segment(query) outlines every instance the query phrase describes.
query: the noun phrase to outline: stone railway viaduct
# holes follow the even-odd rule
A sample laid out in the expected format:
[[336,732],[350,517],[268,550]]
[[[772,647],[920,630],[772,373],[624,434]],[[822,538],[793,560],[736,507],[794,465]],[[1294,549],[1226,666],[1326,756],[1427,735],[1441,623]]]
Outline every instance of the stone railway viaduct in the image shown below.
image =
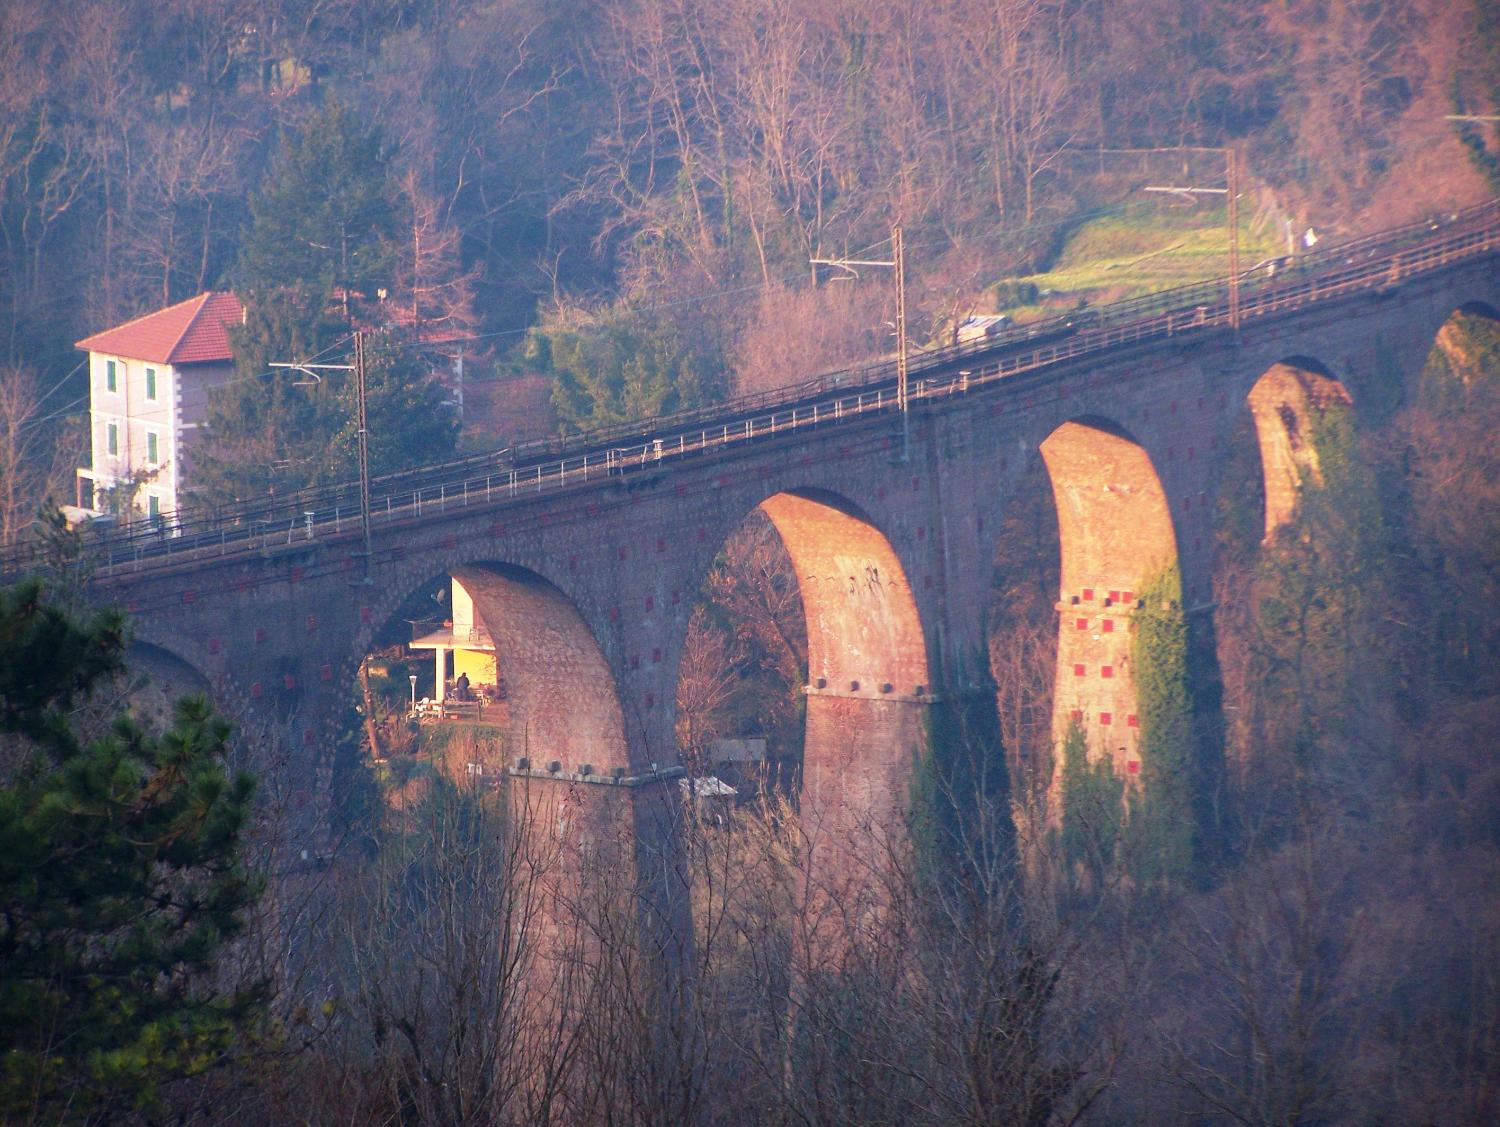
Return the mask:
[[1147,579],[1176,563],[1189,611],[1212,615],[1214,503],[1248,484],[1224,477],[1230,433],[1252,411],[1262,454],[1268,532],[1290,512],[1309,463],[1298,436],[1310,413],[1331,397],[1359,401],[1383,380],[1416,378],[1443,323],[1460,308],[1495,315],[1500,289],[1492,236],[1485,252],[1405,278],[1224,327],[1109,349],[1017,381],[1000,380],[943,399],[913,400],[908,457],[902,459],[899,417],[880,412],[594,479],[583,485],[377,524],[367,584],[357,529],[218,558],[173,562],[101,578],[101,595],[132,610],[136,641],[198,671],[219,697],[276,719],[288,734],[292,799],[311,850],[330,783],[330,721],[347,707],[355,671],[377,633],[412,593],[451,573],[470,586],[511,693],[511,728],[495,765],[554,805],[562,794],[602,795],[644,835],[678,760],[673,714],[686,629],[696,594],[726,540],[757,507],[774,523],[796,567],[806,616],[809,656],[804,809],[837,810],[839,819],[887,817],[904,798],[928,711],[941,701],[984,689],[988,681],[985,613],[1002,520],[1042,469],[1054,492],[1062,550],[1056,722],[1080,718],[1094,750],[1128,773],[1137,759],[1134,694],[1128,662],[1132,604]]

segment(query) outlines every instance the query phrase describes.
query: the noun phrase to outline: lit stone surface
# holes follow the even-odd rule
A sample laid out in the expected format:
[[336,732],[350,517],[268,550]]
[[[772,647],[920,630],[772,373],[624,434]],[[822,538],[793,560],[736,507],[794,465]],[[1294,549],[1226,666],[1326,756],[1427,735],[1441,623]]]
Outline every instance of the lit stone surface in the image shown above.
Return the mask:
[[[1119,350],[1091,363],[918,406],[912,416],[910,460],[902,461],[896,419],[878,416],[764,439],[720,456],[657,464],[502,506],[477,503],[374,524],[372,584],[363,584],[358,530],[268,547],[260,554],[124,574],[100,583],[100,596],[133,610],[136,636],[201,672],[227,710],[277,733],[286,750],[289,818],[315,851],[329,801],[332,718],[342,715],[358,662],[409,594],[458,572],[483,578],[480,614],[496,638],[515,703],[509,741],[551,746],[536,760],[624,767],[634,776],[677,764],[674,706],[684,636],[695,597],[725,540],[761,505],[782,534],[802,582],[811,653],[806,794],[812,825],[831,825],[833,864],[816,870],[825,882],[863,880],[843,840],[852,826],[887,825],[906,798],[927,699],[985,688],[990,581],[1002,520],[1045,460],[1063,534],[1057,717],[1086,712],[1112,757],[1133,746],[1127,591],[1176,558],[1190,620],[1212,614],[1214,505],[1248,483],[1224,479],[1228,442],[1247,411],[1256,416],[1268,496],[1268,530],[1285,510],[1288,483],[1316,468],[1299,460],[1286,419],[1346,393],[1356,406],[1392,371],[1414,382],[1445,319],[1467,301],[1500,307],[1500,271],[1484,260],[1383,294],[1352,297],[1225,333]],[[631,833],[652,874],[668,870],[673,841],[638,793],[610,792],[630,813],[601,815],[611,837]],[[571,781],[538,780],[538,787],[579,787]],[[1111,589],[1121,591],[1121,606],[1102,606]],[[607,790],[583,785],[585,802]]]

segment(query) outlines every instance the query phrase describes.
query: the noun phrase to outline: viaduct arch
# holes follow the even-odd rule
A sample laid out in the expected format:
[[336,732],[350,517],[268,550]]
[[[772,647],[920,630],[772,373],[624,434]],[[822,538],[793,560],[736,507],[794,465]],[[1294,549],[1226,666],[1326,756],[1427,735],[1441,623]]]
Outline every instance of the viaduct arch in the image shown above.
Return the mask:
[[807,628],[809,663],[803,787],[803,820],[828,826],[873,822],[885,826],[901,805],[912,765],[924,740],[922,709],[930,699],[931,678],[920,617],[906,573],[889,540],[861,511],[836,496],[814,490],[777,493],[760,504],[785,545],[795,570]]
[[1255,431],[1263,475],[1264,539],[1269,540],[1293,518],[1303,483],[1322,484],[1323,479],[1314,432],[1318,416],[1332,407],[1349,408],[1354,404],[1346,387],[1317,360],[1304,357],[1290,357],[1271,366],[1253,385],[1247,397]]
[[125,657],[128,671],[127,689],[132,710],[152,723],[170,722],[173,705],[177,699],[189,695],[213,695],[213,687],[199,669],[168,649],[140,640],[134,640],[128,647]]
[[[731,447],[711,458],[653,465],[570,489],[379,525],[366,586],[354,535],[332,535],[233,556],[105,577],[100,591],[137,612],[143,638],[179,653],[223,693],[286,717],[312,836],[326,782],[327,716],[380,623],[419,580],[474,567],[492,615],[542,616],[570,657],[572,684],[592,681],[588,735],[551,728],[537,761],[620,768],[643,789],[667,790],[650,765],[675,765],[671,705],[692,596],[730,530],[759,505],[776,524],[802,577],[816,672],[810,671],[808,739],[830,774],[853,765],[866,812],[893,803],[929,701],[983,689],[984,615],[1000,514],[1022,487],[1026,462],[1041,452],[1054,492],[1063,547],[1058,683],[1070,685],[1077,664],[1101,669],[1091,708],[1129,717],[1127,677],[1103,678],[1104,649],[1064,661],[1065,647],[1096,642],[1071,600],[1091,585],[1100,612],[1125,605],[1144,577],[1176,562],[1189,619],[1211,620],[1214,565],[1212,518],[1216,497],[1243,484],[1224,478],[1223,449],[1247,402],[1256,424],[1267,486],[1267,533],[1285,516],[1285,484],[1315,471],[1293,439],[1304,425],[1297,413],[1415,380],[1439,331],[1455,310],[1500,308],[1500,282],[1490,258],[1221,332],[1115,351],[913,408],[910,457],[902,459],[898,423],[880,414]],[[868,580],[842,607],[832,593],[852,575]],[[533,709],[553,709],[560,698],[538,689]],[[530,667],[540,687],[550,667],[539,655]],[[809,787],[850,787],[847,772],[836,783],[810,778]],[[1078,708],[1059,691],[1056,715]],[[1113,550],[1126,534],[1134,539],[1130,556]]]
[[451,573],[470,592],[478,619],[484,624],[495,644],[497,662],[506,672],[509,699],[505,744],[513,757],[557,764],[557,771],[587,776],[630,767],[623,718],[614,676],[592,631],[567,596],[554,585],[533,572],[506,564],[464,565]]
[[1112,759],[1119,774],[1139,774],[1138,724],[1133,673],[1130,663],[1131,618],[1142,592],[1177,565],[1177,543],[1166,495],[1147,450],[1127,431],[1103,419],[1086,417],[1065,422],[1040,444],[1055,498],[1061,555],[1060,616],[1054,695],[1054,743],[1059,744],[1070,726],[1077,723],[1091,747]]

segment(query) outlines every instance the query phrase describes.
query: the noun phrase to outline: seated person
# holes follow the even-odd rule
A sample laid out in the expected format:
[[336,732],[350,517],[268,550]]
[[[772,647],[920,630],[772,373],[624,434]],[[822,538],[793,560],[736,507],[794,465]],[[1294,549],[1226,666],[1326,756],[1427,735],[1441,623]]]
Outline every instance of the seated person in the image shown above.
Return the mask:
[[467,672],[460,674],[454,685],[454,690],[455,698],[459,701],[467,701],[471,699],[470,690],[470,684]]

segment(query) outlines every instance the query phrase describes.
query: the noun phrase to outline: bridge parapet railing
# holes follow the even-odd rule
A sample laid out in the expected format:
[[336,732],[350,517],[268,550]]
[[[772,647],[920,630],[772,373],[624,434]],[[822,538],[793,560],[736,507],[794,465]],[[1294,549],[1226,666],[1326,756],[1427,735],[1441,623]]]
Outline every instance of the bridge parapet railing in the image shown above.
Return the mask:
[[[826,374],[800,385],[705,409],[563,438],[545,439],[372,480],[372,522],[408,519],[477,503],[497,504],[553,489],[577,486],[762,437],[897,410],[892,359],[874,365]],[[910,400],[917,402],[959,394],[1111,349],[1176,335],[1223,330],[1230,322],[1227,280],[1184,286],[1026,326],[990,341],[972,342],[924,353],[912,368]],[[1405,279],[1494,251],[1500,246],[1500,201],[1493,201],[1434,226],[1431,222],[1328,248],[1274,271],[1253,268],[1241,277],[1241,322],[1273,316],[1299,307],[1398,284]],[[271,550],[303,540],[356,533],[360,522],[358,485],[342,483],[243,506],[230,506],[85,536],[84,546],[103,575],[210,555]],[[0,553],[0,574],[13,575],[42,563],[42,546],[31,541]]]

